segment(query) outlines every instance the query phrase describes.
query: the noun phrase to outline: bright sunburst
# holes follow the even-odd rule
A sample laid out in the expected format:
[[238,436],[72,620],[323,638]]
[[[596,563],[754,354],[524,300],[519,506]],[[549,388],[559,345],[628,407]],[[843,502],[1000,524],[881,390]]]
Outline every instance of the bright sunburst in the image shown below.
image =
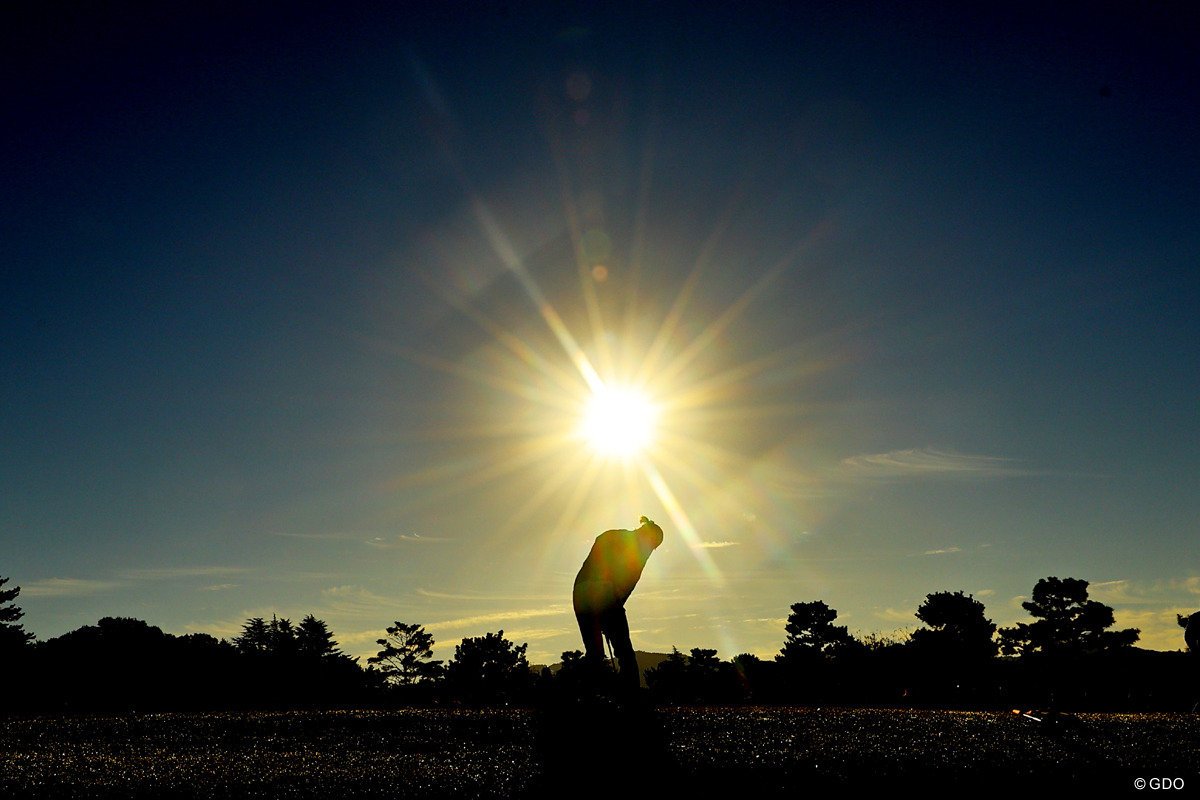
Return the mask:
[[[536,572],[554,563],[564,547],[575,548],[583,518],[610,520],[620,511],[631,519],[658,505],[670,520],[672,533],[711,580],[724,580],[706,544],[751,516],[764,488],[754,473],[755,441],[769,446],[774,417],[789,417],[805,410],[787,386],[831,364],[806,341],[762,348],[781,333],[752,330],[749,338],[734,327],[829,228],[819,227],[764,247],[764,253],[738,254],[730,231],[747,198],[736,193],[710,232],[695,243],[656,238],[649,223],[649,171],[639,188],[637,220],[629,234],[626,264],[616,260],[602,215],[603,192],[574,187],[570,149],[559,134],[577,134],[576,116],[547,121],[562,194],[565,229],[534,245],[530,236],[511,238],[504,221],[521,218],[511,207],[501,219],[457,163],[455,169],[477,230],[459,242],[438,240],[438,270],[430,272],[425,285],[483,334],[480,346],[452,357],[389,342],[402,356],[470,383],[473,396],[446,392],[443,428],[423,427],[418,436],[448,441],[445,457],[402,476],[397,484],[420,488],[406,499],[406,510],[443,503],[490,485],[505,487],[493,499],[490,535],[479,539],[475,557],[495,560],[503,549],[542,550]],[[739,265],[761,261],[761,270],[713,268],[721,251]],[[648,252],[667,253],[667,265],[650,273]],[[476,234],[488,244],[484,259],[472,249]],[[528,302],[508,296],[506,281],[517,285]],[[696,252],[691,268],[677,250],[694,247]],[[578,285],[564,282],[574,256]],[[703,290],[711,277],[715,289],[710,299]],[[674,281],[670,267],[682,268]]]
[[657,414],[657,408],[643,393],[630,389],[604,386],[594,393],[585,411],[580,433],[594,451],[602,456],[631,458],[639,454],[652,442]]

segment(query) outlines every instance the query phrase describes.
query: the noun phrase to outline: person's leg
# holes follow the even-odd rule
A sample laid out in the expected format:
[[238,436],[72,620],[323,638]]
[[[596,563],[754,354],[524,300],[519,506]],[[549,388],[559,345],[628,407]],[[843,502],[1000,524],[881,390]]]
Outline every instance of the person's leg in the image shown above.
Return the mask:
[[603,632],[609,639],[620,668],[620,680],[626,687],[634,689],[640,687],[640,674],[635,654],[631,642],[626,613],[623,607],[619,606],[606,612],[603,619]]
[[602,662],[604,658],[602,615],[612,591],[610,584],[598,582],[582,582],[574,586],[573,595],[573,604],[585,649],[585,660],[594,663]]
[[598,616],[584,611],[577,611],[576,615],[585,649],[585,660],[592,662],[604,661],[604,651],[601,622]]

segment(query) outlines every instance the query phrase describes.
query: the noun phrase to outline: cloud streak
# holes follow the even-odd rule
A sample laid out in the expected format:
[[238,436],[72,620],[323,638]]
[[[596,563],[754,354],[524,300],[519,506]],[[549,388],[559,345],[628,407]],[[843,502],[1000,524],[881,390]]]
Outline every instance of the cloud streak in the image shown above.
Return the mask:
[[21,585],[21,595],[29,597],[76,597],[85,596],[107,592],[126,585],[120,582],[67,578],[50,578]]
[[876,454],[861,455],[843,460],[839,467],[839,474],[848,479],[902,479],[925,478],[947,479],[962,478],[982,478],[1033,475],[1037,473],[1018,467],[1015,459],[951,453],[925,448],[900,450]]
[[120,578],[134,580],[168,580],[191,577],[206,577],[239,574],[249,572],[247,568],[211,566],[201,567],[153,568],[123,570],[116,573]]
[[491,613],[460,618],[424,625],[425,629],[430,632],[452,630],[491,624],[501,622],[517,621],[546,616],[566,615],[571,613],[571,609],[565,604],[543,608]]
[[455,541],[450,537],[423,536],[419,534],[400,534],[392,537],[374,537],[364,542],[367,546],[379,548],[393,548],[413,544],[421,545],[426,544],[434,544]]

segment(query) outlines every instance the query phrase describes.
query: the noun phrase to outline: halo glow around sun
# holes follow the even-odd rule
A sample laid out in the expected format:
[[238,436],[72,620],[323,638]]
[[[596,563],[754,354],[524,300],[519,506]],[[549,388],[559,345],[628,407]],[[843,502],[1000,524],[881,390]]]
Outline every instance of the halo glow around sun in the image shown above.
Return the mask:
[[657,416],[657,408],[643,393],[628,389],[601,387],[593,396],[586,409],[580,433],[595,452],[604,456],[633,456],[647,447],[653,441],[654,427]]

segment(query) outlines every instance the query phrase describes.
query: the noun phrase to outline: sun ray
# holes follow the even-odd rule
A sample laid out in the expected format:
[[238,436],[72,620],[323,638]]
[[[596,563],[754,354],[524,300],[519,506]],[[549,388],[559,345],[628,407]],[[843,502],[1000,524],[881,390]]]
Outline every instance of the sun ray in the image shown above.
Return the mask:
[[[514,276],[530,298],[590,388],[594,389],[602,383],[590,362],[554,309],[525,268],[503,229],[475,188],[460,159],[449,143],[444,143],[443,153],[463,190],[468,198],[477,223],[498,259]],[[423,79],[435,92],[437,87],[432,77],[426,74]],[[443,101],[441,111],[452,122],[452,116],[448,106]]]
[[530,400],[567,411],[572,410],[576,404],[569,396],[560,395],[515,379],[508,378],[468,367],[437,356],[425,353],[397,344],[387,345],[395,353],[406,359],[467,380],[499,390],[518,398]]
[[[473,464],[454,469],[427,471],[419,473],[408,473],[405,477],[391,482],[394,488],[435,483],[441,487],[440,491],[425,492],[418,498],[413,498],[411,502],[416,506],[423,506],[450,498],[476,486],[484,484],[534,463],[551,452],[559,451],[565,445],[560,435],[547,434],[531,439],[525,439],[506,450],[506,457],[490,460],[484,465],[476,468]],[[457,471],[453,481],[442,480]]]
[[591,465],[586,462],[581,468],[560,469],[555,471],[550,479],[542,482],[536,491],[525,500],[521,505],[516,508],[505,522],[497,531],[497,536],[503,536],[510,533],[527,520],[546,502],[582,470],[587,470]]
[[499,343],[523,361],[529,364],[552,380],[567,392],[573,391],[578,385],[570,373],[548,359],[519,337],[507,331],[472,305],[455,296],[432,280],[426,280],[426,285],[448,304],[465,315],[480,328],[492,336]]
[[830,362],[810,358],[801,360],[800,356],[808,356],[811,347],[808,343],[802,343],[791,347],[778,349],[754,359],[749,360],[697,381],[672,393],[671,403],[673,410],[698,405],[710,405],[720,392],[731,389],[735,392],[744,391],[744,382],[754,376],[784,364],[793,365],[793,374],[797,377],[819,373],[830,368]]
[[[706,579],[722,583],[725,577],[696,527],[738,509],[744,489],[733,490],[725,476],[739,476],[743,484],[763,460],[762,454],[745,455],[736,439],[738,422],[800,414],[810,407],[798,402],[770,402],[779,395],[760,394],[749,378],[779,371],[794,379],[829,367],[801,344],[729,363],[715,345],[795,264],[825,229],[817,225],[762,274],[749,258],[737,265],[757,275],[735,300],[705,320],[697,314],[708,277],[744,219],[751,183],[744,173],[713,222],[675,294],[663,294],[665,313],[639,293],[639,281],[649,280],[650,201],[659,131],[659,115],[651,113],[640,165],[622,311],[605,306],[591,271],[588,225],[573,179],[583,174],[569,162],[569,151],[553,118],[547,127],[562,207],[581,295],[558,309],[547,296],[500,221],[471,181],[449,135],[443,148],[467,199],[472,219],[498,261],[521,288],[566,357],[540,333],[531,341],[508,329],[473,302],[436,283],[433,291],[499,345],[483,353],[489,360],[485,368],[398,346],[395,351],[407,359],[490,390],[484,404],[472,408],[465,424],[421,431],[416,437],[481,443],[485,446],[445,466],[413,473],[401,485],[421,488],[415,506],[442,502],[488,483],[501,483],[503,509],[492,509],[502,522],[480,539],[475,555],[483,559],[518,546],[529,547],[542,570],[574,543],[580,517],[612,513],[613,507],[658,500]],[[618,387],[621,379],[654,398],[661,420],[650,449],[621,446],[622,458],[605,457],[582,442],[578,426],[588,401]],[[617,336],[606,328],[606,313],[620,324]],[[650,312],[659,319],[648,331],[640,325]],[[557,519],[549,525],[544,509],[553,504]],[[440,112],[450,118],[450,108],[442,98]],[[624,500],[609,497],[624,490]]]
[[657,142],[662,119],[659,108],[663,80],[657,76],[648,93],[648,123],[645,135],[645,142],[640,163],[637,199],[634,205],[634,217],[629,258],[629,278],[625,291],[626,296],[624,327],[625,332],[632,332],[640,315],[638,292],[646,245],[649,216],[649,202]]
[[637,381],[645,381],[657,372],[659,363],[671,337],[679,327],[683,314],[692,296],[699,285],[710,258],[722,236],[732,221],[737,204],[732,200],[726,207],[713,230],[703,246],[688,276],[677,294],[644,358],[641,369],[637,376]]
[[649,457],[638,457],[638,464],[682,538],[708,578],[723,583],[723,577],[719,569],[706,550],[698,546],[701,540],[689,517],[653,462]]
[[738,317],[747,309],[750,305],[778,276],[783,267],[777,267],[764,275],[749,288],[721,314],[707,325],[692,340],[660,373],[660,379],[666,382],[670,381],[709,347],[716,338]]
[[[565,485],[574,481],[575,487],[572,497],[584,498],[594,483],[598,472],[592,460],[561,453],[567,457],[555,472],[555,478],[544,483],[541,490],[512,512],[493,532],[491,536],[479,543],[477,553],[479,557],[486,558],[493,554],[510,548],[515,538],[530,535],[520,527],[522,522],[535,513],[541,505]],[[554,541],[561,541],[563,532],[570,529],[560,519],[559,523],[534,535],[543,545],[534,549],[542,559],[550,558],[552,548],[545,546]],[[564,515],[571,513],[573,504],[570,498],[563,510]],[[544,562],[534,566],[539,571],[544,567]]]
[[553,528],[554,532],[565,532],[572,529],[574,521],[578,516],[588,493],[598,478],[603,465],[598,459],[592,458],[587,463],[584,474],[584,480],[580,480],[572,493],[564,504],[560,514]]
[[563,158],[561,143],[551,148],[555,155],[556,168],[559,176],[560,190],[570,238],[585,308],[592,335],[592,340],[596,346],[600,369],[606,374],[613,374],[613,358],[604,336],[604,323],[594,282],[589,279],[590,271],[582,228],[567,167]]

